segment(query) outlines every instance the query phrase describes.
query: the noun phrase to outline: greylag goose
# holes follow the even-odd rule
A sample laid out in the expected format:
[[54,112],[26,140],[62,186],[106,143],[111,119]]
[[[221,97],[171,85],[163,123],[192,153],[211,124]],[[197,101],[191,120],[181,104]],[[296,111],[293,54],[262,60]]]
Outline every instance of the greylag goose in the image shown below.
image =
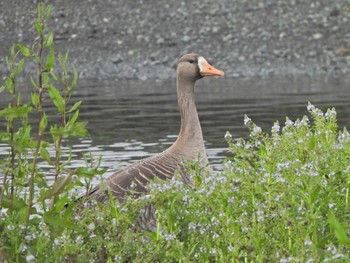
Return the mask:
[[169,179],[173,177],[175,171],[181,169],[181,165],[182,161],[186,161],[195,160],[199,158],[202,166],[206,166],[208,162],[207,156],[205,150],[201,127],[196,108],[194,96],[194,90],[195,82],[199,79],[206,76],[223,76],[224,72],[215,68],[206,61],[203,57],[196,54],[186,54],[179,59],[177,66],[177,96],[181,119],[181,128],[177,139],[173,145],[161,153],[141,160],[122,170],[116,172],[107,179],[106,187],[96,186],[88,195],[88,199],[94,198],[98,201],[103,202],[107,196],[106,190],[109,189],[113,196],[120,201],[124,199],[126,194],[131,194],[136,197],[147,191],[147,185],[153,178],[157,177],[161,179]]

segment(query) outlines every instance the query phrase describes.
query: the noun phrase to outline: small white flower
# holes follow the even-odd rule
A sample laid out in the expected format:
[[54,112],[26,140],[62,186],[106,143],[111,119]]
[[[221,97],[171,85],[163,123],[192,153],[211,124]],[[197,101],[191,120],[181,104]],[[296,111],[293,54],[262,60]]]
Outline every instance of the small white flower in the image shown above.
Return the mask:
[[234,248],[232,247],[234,246],[230,245],[229,244],[228,249],[231,253],[232,252]]
[[255,136],[261,133],[262,131],[261,127],[257,126],[255,126],[253,127],[252,136]]
[[92,223],[88,225],[88,229],[91,231],[93,231],[95,229],[95,225],[92,221]]
[[310,113],[311,112],[315,110],[315,106],[311,104],[310,103],[307,107],[307,109]]
[[232,138],[232,134],[231,136],[230,132],[227,131],[224,136],[224,140],[225,138],[227,140]]
[[251,121],[251,119],[246,115],[245,114],[244,121],[244,125],[247,126]]
[[277,121],[272,127],[271,132],[274,133],[278,133],[280,131],[280,127]]
[[330,208],[332,208],[336,206],[336,204],[334,203],[329,203],[328,206]]
[[79,235],[79,237],[78,235],[75,241],[77,244],[82,244],[83,242],[83,237]]
[[287,127],[290,126],[294,126],[292,125],[294,124],[292,120],[288,119],[287,119],[285,123],[286,128]]
[[338,253],[332,256],[334,257],[331,258],[335,259],[339,259],[344,258],[344,254],[340,253]]
[[329,119],[333,117],[336,117],[336,113],[337,114],[334,108],[330,109],[329,108],[325,114],[325,117]]
[[35,262],[36,261],[35,257],[31,254],[30,254],[26,256],[26,262]]
[[307,239],[304,243],[305,246],[310,246],[314,243],[312,241],[308,240]]

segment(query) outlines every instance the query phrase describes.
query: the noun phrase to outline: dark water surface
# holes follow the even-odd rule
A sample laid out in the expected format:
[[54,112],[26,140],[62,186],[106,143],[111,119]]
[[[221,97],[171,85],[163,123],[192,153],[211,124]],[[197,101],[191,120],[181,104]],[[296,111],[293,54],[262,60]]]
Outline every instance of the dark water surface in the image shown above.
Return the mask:
[[[71,167],[83,164],[80,155],[85,152],[92,152],[96,157],[102,155],[103,159],[102,166],[109,168],[107,175],[115,170],[123,167],[138,159],[163,151],[173,143],[179,130],[180,120],[177,105],[176,96],[175,79],[171,80],[124,81],[110,80],[106,81],[86,79],[80,81],[74,95],[75,100],[83,100],[80,116],[82,120],[88,121],[89,137],[71,142],[76,158]],[[209,78],[198,81],[196,87],[196,102],[203,130],[209,160],[215,170],[220,169],[220,165],[227,152],[227,145],[224,139],[225,132],[230,131],[233,137],[246,137],[250,134],[243,124],[244,113],[265,131],[270,131],[274,121],[279,120],[281,125],[285,123],[285,116],[289,116],[293,120],[307,114],[306,106],[309,100],[316,106],[324,110],[328,107],[336,107],[340,127],[350,126],[350,91],[349,80],[344,77],[311,79],[306,77],[301,78],[239,79]],[[7,148],[0,144],[0,158],[6,154]],[[5,97],[0,98],[0,107],[6,105]],[[67,143],[63,154],[67,155],[69,147]],[[0,129],[4,128],[2,123]]]

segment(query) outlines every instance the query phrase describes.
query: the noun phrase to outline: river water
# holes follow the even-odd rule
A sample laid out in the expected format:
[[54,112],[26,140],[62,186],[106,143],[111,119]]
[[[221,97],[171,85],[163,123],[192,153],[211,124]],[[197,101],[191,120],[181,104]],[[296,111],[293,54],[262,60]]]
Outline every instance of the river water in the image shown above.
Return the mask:
[[[146,157],[164,150],[175,141],[179,128],[180,122],[176,98],[175,79],[169,80],[127,80],[129,81],[85,79],[80,81],[73,97],[77,100],[82,100],[80,119],[88,122],[89,136],[83,139],[66,142],[63,155],[67,155],[70,143],[73,148],[74,158],[71,167],[75,167],[83,164],[81,154],[91,152],[96,157],[103,155],[102,166],[109,169],[106,176],[138,159]],[[228,149],[224,137],[226,131],[230,131],[233,137],[249,137],[249,132],[243,124],[244,113],[248,115],[253,121],[265,131],[270,131],[274,121],[279,120],[280,124],[284,124],[285,116],[289,116],[293,120],[307,114],[306,106],[308,101],[323,110],[332,107],[336,108],[340,127],[350,126],[350,92],[349,79],[344,77],[320,78],[316,79],[306,77],[294,78],[281,78],[253,79],[206,78],[196,82],[196,102],[204,136],[209,160],[214,170],[220,170],[222,160],[227,154]],[[4,157],[8,149],[4,144],[0,144],[0,158]],[[7,104],[5,97],[1,95],[0,100],[1,107]],[[5,129],[2,122],[0,129]]]

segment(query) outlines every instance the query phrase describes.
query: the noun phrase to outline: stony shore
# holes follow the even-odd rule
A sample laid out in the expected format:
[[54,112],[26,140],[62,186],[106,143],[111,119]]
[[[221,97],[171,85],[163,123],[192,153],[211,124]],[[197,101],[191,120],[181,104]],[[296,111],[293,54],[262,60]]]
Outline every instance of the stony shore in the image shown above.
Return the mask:
[[[183,1],[148,1],[92,0],[82,1],[56,0],[50,2],[53,6],[49,29],[55,33],[56,51],[70,51],[70,59],[77,67],[81,77],[102,78],[135,79],[159,78],[164,79],[174,76],[174,66],[178,57],[183,53],[194,52],[202,54],[225,72],[228,77],[280,76],[305,74],[310,76],[349,73],[350,15],[342,10],[347,1],[343,0],[292,0],[288,1],[274,0],[231,0],[211,1],[207,0]],[[36,14],[36,1],[10,0],[1,0],[0,5],[0,71],[4,73],[4,58],[9,52],[12,43],[20,42],[28,45],[32,44],[34,33],[32,25]]]

